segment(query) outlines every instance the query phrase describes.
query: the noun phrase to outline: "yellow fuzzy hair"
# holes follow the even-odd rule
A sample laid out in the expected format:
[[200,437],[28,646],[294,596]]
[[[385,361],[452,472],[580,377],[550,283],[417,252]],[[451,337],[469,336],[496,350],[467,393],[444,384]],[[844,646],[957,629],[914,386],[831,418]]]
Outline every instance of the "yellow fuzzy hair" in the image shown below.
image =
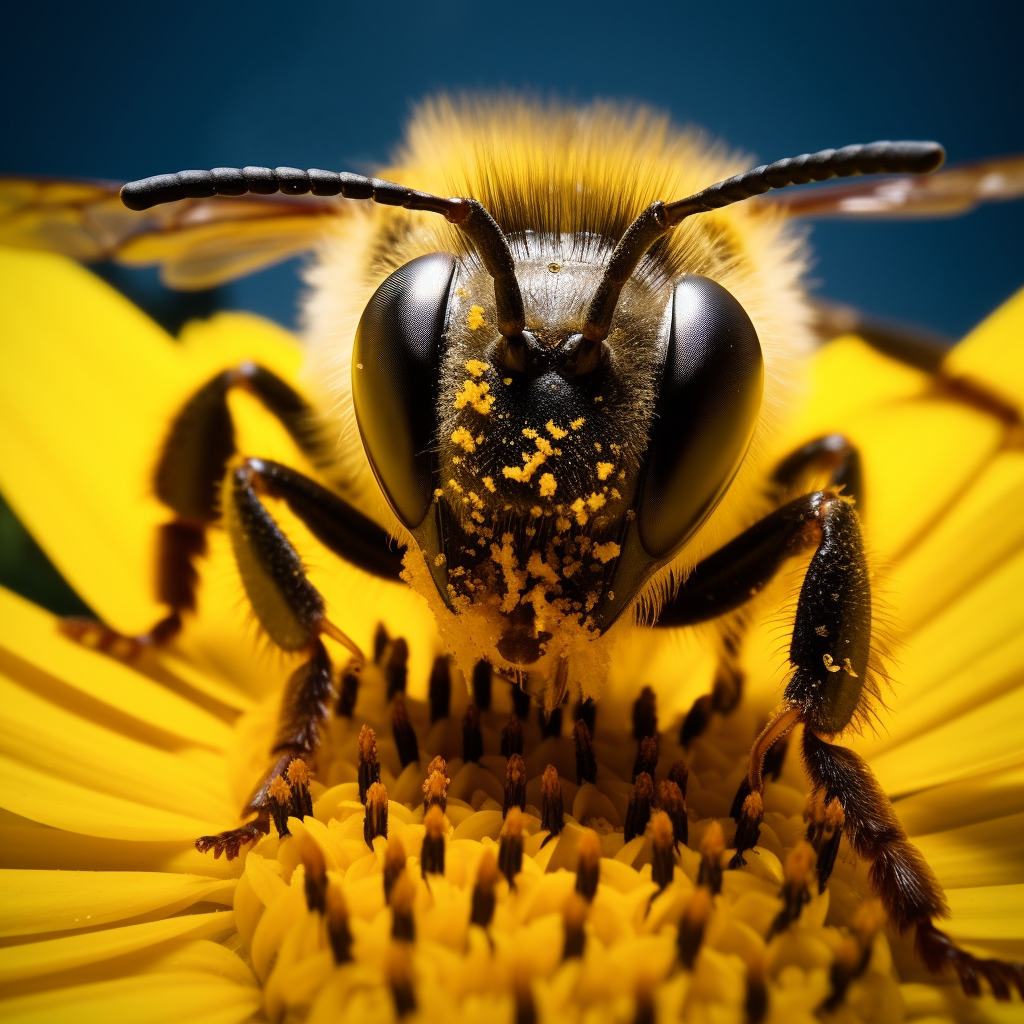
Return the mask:
[[[432,193],[477,198],[490,210],[516,249],[516,233],[527,231],[561,234],[569,258],[585,261],[596,258],[652,200],[677,200],[750,166],[750,161],[731,155],[694,133],[675,130],[666,117],[644,109],[597,103],[579,108],[502,99],[437,100],[418,109],[395,161],[378,175]],[[729,491],[709,520],[672,563],[649,583],[637,601],[640,618],[649,618],[694,564],[763,514],[764,457],[781,417],[799,400],[801,356],[810,348],[807,304],[799,281],[805,263],[803,244],[780,217],[741,203],[686,220],[637,271],[658,281],[696,272],[710,277],[730,290],[748,312],[761,342],[765,364],[764,401],[748,456]],[[392,531],[404,543],[410,539],[387,507],[372,476],[355,425],[350,389],[352,344],[359,316],[376,287],[394,269],[421,254],[438,251],[468,252],[461,234],[439,216],[347,203],[344,217],[339,217],[307,276],[312,289],[306,305],[306,333],[313,352],[309,376],[337,430],[337,481],[353,502]]]

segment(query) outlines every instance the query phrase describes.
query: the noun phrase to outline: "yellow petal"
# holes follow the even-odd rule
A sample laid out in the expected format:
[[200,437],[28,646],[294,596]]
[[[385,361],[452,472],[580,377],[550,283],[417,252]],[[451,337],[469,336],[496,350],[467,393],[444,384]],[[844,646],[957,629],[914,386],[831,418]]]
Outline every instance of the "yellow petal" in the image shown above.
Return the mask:
[[1011,768],[976,776],[928,789],[896,801],[895,809],[911,836],[977,823],[1024,811],[1024,765],[1018,765]]
[[126,1022],[133,1024],[179,1024],[183,1021],[201,1021],[205,1024],[236,1024],[245,1020],[259,1008],[262,999],[257,989],[199,972],[176,972],[144,975],[59,989],[0,1001],[0,1017],[8,1024],[65,1024],[69,1021]]
[[984,886],[1016,885],[1024,881],[1024,814],[1017,814],[985,822],[914,838],[914,842],[936,874],[944,887],[953,888]]
[[963,376],[978,382],[1020,410],[1024,408],[1024,288],[1009,299],[969,334],[944,360],[943,369],[952,376]]
[[170,915],[198,902],[210,902],[231,905],[236,882],[202,875],[135,871],[77,871],[3,870],[0,874],[0,936],[23,935],[92,927],[157,911]]
[[220,749],[228,743],[232,731],[223,721],[162,685],[109,657],[90,650],[58,634],[55,617],[22,598],[0,587],[0,649],[15,657],[4,659],[5,667],[19,683],[43,692],[59,680],[59,689],[70,687],[92,699],[172,736]]
[[951,919],[943,925],[954,938],[965,940],[978,939],[1024,939],[1024,883],[1013,885],[989,886],[961,889],[946,889],[946,895],[952,914]]
[[0,983],[70,970],[136,952],[174,939],[191,938],[223,939],[234,931],[234,913],[229,910],[178,917],[9,946],[0,950]]
[[231,822],[205,820],[151,807],[95,791],[55,777],[0,755],[0,805],[17,814],[69,831],[110,838],[147,841],[186,840],[221,830]]

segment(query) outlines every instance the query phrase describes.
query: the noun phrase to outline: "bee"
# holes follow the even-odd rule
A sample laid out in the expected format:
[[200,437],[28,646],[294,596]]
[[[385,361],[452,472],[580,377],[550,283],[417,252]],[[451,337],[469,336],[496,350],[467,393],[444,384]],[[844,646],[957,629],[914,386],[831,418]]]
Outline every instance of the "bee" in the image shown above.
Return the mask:
[[[875,683],[871,578],[858,515],[862,486],[857,450],[844,436],[813,437],[783,461],[770,462],[771,443],[799,391],[803,360],[814,344],[816,312],[800,286],[807,252],[790,223],[799,216],[945,214],[1021,192],[1022,161],[983,164],[937,173],[945,153],[933,142],[878,142],[807,154],[744,170],[735,160],[651,116],[602,107],[575,112],[510,105],[441,105],[424,108],[412,126],[406,149],[385,179],[316,169],[247,167],[184,171],[124,184],[26,182],[5,225],[5,239],[93,258],[161,264],[166,282],[178,288],[206,288],[307,249],[317,250],[306,313],[315,377],[324,384],[318,407],[265,367],[246,361],[215,376],[190,398],[171,425],[155,473],[156,493],[172,514],[160,533],[159,595],[169,611],[144,637],[124,638],[98,625],[68,625],[79,636],[122,651],[170,641],[196,603],[197,561],[213,524],[224,523],[254,616],[275,646],[304,657],[285,691],[271,768],[246,808],[248,824],[197,840],[198,849],[231,856],[269,829],[273,782],[294,758],[315,756],[336,676],[324,638],[346,647],[358,667],[365,655],[327,610],[266,499],[282,500],[326,547],[370,574],[405,582],[428,602],[451,660],[467,676],[486,663],[551,712],[572,696],[599,697],[616,639],[627,630],[714,623],[720,664],[713,692],[697,702],[683,725],[684,740],[699,734],[711,714],[733,709],[743,690],[739,654],[752,605],[789,559],[810,557],[795,610],[785,693],[753,747],[735,806],[737,862],[758,842],[766,758],[779,756],[797,724],[811,784],[827,805],[838,800],[851,846],[872,865],[872,883],[898,930],[913,928],[925,963],[998,979],[1012,968],[971,958],[932,924],[944,907],[941,886],[913,846],[865,762],[835,739],[870,713]],[[236,447],[227,398],[233,388],[254,394],[323,472],[323,482]],[[935,370],[941,353],[879,330],[871,340],[900,357]],[[789,199],[789,186],[883,173],[884,179],[825,185]]]

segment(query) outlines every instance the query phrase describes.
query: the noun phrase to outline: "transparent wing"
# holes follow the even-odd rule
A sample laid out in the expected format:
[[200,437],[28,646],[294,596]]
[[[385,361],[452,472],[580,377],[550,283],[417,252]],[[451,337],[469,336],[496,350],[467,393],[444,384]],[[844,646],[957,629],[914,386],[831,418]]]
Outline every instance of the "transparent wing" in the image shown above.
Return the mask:
[[950,217],[966,213],[984,203],[1009,201],[1024,196],[1024,154],[955,165],[930,175],[905,175],[880,178],[859,178],[807,188],[768,193],[751,201],[764,208],[781,209],[791,216],[806,218],[864,218],[897,219]]
[[13,177],[0,179],[0,245],[55,251],[86,262],[112,260],[131,266],[160,265],[163,281],[171,287],[184,290],[204,289],[240,277],[309,249],[323,233],[326,218],[340,215],[341,207],[338,199],[310,196],[254,195],[185,200],[141,212],[128,211],[119,200],[120,183]]

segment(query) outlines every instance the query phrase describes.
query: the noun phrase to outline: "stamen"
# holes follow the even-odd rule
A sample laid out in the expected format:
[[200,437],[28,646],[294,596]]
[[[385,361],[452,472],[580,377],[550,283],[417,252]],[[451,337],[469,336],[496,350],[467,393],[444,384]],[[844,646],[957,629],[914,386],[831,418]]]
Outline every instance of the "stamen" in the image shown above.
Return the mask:
[[593,735],[595,729],[596,713],[596,703],[589,697],[575,705],[573,716],[574,721],[583,720],[586,724],[591,735]]
[[358,695],[360,680],[360,665],[352,659],[346,666],[341,675],[339,696],[336,707],[336,713],[339,717],[352,718]]
[[282,838],[291,834],[287,822],[290,813],[291,797],[291,790],[283,776],[277,775],[271,781],[268,788],[268,795],[270,803],[270,813],[278,834]]
[[492,666],[486,661],[482,660],[477,662],[474,668],[472,678],[472,685],[473,701],[482,712],[490,709],[492,696]]
[[334,883],[328,883],[326,896],[328,935],[336,965],[352,961],[351,947],[352,937],[349,925],[348,908],[341,885]]
[[390,904],[392,912],[392,927],[391,934],[393,939],[411,942],[415,942],[415,922],[413,912],[416,892],[414,884],[407,871],[403,871],[396,880],[392,888]]
[[712,891],[705,885],[699,885],[692,894],[685,908],[681,919],[677,936],[677,948],[681,962],[686,969],[692,969],[703,940],[705,928],[712,909]]
[[512,685],[512,694],[513,708],[515,713],[522,721],[526,722],[528,718],[531,704],[531,699],[529,694],[517,686]]
[[287,770],[287,775],[291,788],[291,814],[300,819],[313,814],[313,809],[311,797],[308,786],[310,778],[308,768],[303,760],[296,758],[289,763]]
[[824,810],[820,831],[816,841],[810,840],[817,855],[817,868],[819,893],[824,892],[834,867],[841,842],[845,823],[845,812],[838,798],[833,798]]
[[392,709],[392,719],[393,733],[401,765],[403,769],[408,765],[419,761],[419,753],[418,744],[415,732],[410,722],[407,708],[403,694],[399,691],[394,698]]
[[746,990],[744,1002],[744,1009],[747,1024],[761,1024],[767,1016],[769,1007],[769,1000],[766,979],[766,966],[764,954],[759,950],[749,952],[747,959],[746,982]]
[[523,751],[523,735],[522,720],[513,713],[510,717],[502,732],[500,755],[510,758],[513,754],[521,755]]
[[471,703],[467,708],[462,722],[463,756],[464,763],[478,762],[483,753],[483,740],[480,725],[479,713],[476,705]]
[[537,1024],[538,1016],[529,978],[525,973],[516,978],[514,982],[515,1010],[514,1024]]
[[597,770],[596,759],[592,748],[590,732],[584,720],[579,718],[574,725],[573,734],[575,749],[577,780],[578,785],[582,786],[586,782],[595,783]]
[[384,622],[379,622],[376,627],[373,640],[374,663],[380,665],[383,658],[390,638]]
[[686,763],[683,759],[678,759],[672,764],[667,777],[669,781],[673,782],[678,786],[682,796],[685,799],[686,792],[689,774],[689,769]]
[[405,870],[407,859],[407,854],[401,841],[396,835],[389,839],[384,859],[383,870],[383,883],[385,902],[390,903],[391,896],[395,883]]
[[326,910],[326,897],[327,883],[325,859],[319,844],[307,833],[302,836],[301,855],[305,871],[304,886],[308,910],[323,914]]
[[527,775],[524,761],[520,754],[513,754],[508,761],[504,791],[503,814],[506,818],[513,807],[517,807],[521,811],[525,811],[526,799],[526,787]]
[[580,839],[578,849],[578,858],[575,891],[589,902],[593,900],[597,890],[599,880],[601,852],[600,841],[594,830],[586,829]]
[[514,880],[521,870],[523,854],[523,827],[522,812],[519,807],[514,806],[509,809],[500,835],[498,865],[510,885],[514,887]]
[[402,637],[398,637],[392,642],[384,672],[387,682],[387,697],[390,702],[396,694],[405,692],[407,684],[408,669],[407,665],[409,652],[407,641]]
[[416,1011],[417,1004],[412,983],[412,966],[409,952],[402,942],[394,942],[389,949],[386,964],[388,980],[395,1005],[396,1016],[400,1019]]
[[716,895],[721,892],[723,873],[721,863],[721,856],[726,847],[722,826],[717,820],[713,820],[707,829],[701,843],[701,852],[702,858],[697,880],[698,886],[706,886],[712,895]]
[[443,875],[445,866],[445,837],[446,821],[444,813],[438,806],[434,805],[427,810],[424,819],[425,835],[421,850],[421,872],[424,878],[430,873]]
[[656,1014],[653,993],[649,982],[642,979],[638,984],[635,998],[636,1002],[632,1024],[656,1024]]
[[364,817],[364,839],[367,845],[372,849],[374,839],[380,837],[386,839],[388,834],[388,797],[386,788],[381,782],[375,782],[368,788]]
[[380,764],[377,749],[375,731],[367,725],[363,725],[360,731],[358,739],[359,761],[357,772],[360,801],[365,805],[367,798],[367,793],[371,785],[380,781]]
[[639,774],[646,773],[653,778],[655,774],[658,759],[659,749],[657,735],[650,735],[640,741],[636,759],[633,768],[631,781],[635,783]]
[[572,893],[566,901],[563,907],[564,935],[563,960],[582,957],[584,952],[586,939],[584,925],[589,907],[587,901],[577,893]]
[[680,788],[674,781],[666,780],[659,785],[657,805],[668,815],[672,826],[675,845],[686,845],[688,841],[688,821],[685,802]]
[[556,707],[547,714],[543,708],[538,709],[538,719],[541,730],[542,739],[561,736],[562,727],[562,708]]
[[545,769],[542,778],[542,823],[541,827],[550,833],[549,838],[559,835],[564,828],[564,810],[560,778],[557,770],[554,766],[549,764]]
[[759,839],[761,823],[763,819],[763,802],[760,792],[751,792],[744,800],[740,817],[738,823],[734,841],[736,853],[730,862],[730,868],[735,870],[747,864],[743,854],[756,846]]
[[773,922],[766,937],[766,941],[785,930],[788,926],[798,919],[804,905],[811,900],[807,885],[815,859],[813,847],[802,839],[787,855],[784,867],[784,881],[780,893],[785,905]]
[[653,781],[648,773],[642,773],[637,776],[627,809],[624,830],[624,842],[628,842],[644,833],[650,818],[652,801],[654,793]]
[[492,918],[496,901],[494,889],[498,876],[498,869],[493,854],[490,849],[485,849],[481,857],[478,868],[477,875],[472,895],[470,924],[487,927]]
[[440,656],[435,659],[432,669],[429,684],[429,700],[431,712],[431,724],[448,717],[450,709],[451,683],[450,666],[448,658],[444,656]]
[[431,806],[438,806],[443,813],[447,808],[447,789],[450,781],[444,773],[444,760],[436,757],[434,761],[440,761],[442,766],[441,770],[435,770],[431,772],[422,787],[424,794],[424,807],[425,813]]
[[652,842],[652,879],[661,891],[672,881],[674,873],[674,833],[672,823],[667,813],[661,810],[653,811],[648,827],[648,831]]
[[649,736],[654,736],[657,732],[657,702],[656,695],[651,687],[645,685],[633,706],[632,716],[634,737],[638,742]]

